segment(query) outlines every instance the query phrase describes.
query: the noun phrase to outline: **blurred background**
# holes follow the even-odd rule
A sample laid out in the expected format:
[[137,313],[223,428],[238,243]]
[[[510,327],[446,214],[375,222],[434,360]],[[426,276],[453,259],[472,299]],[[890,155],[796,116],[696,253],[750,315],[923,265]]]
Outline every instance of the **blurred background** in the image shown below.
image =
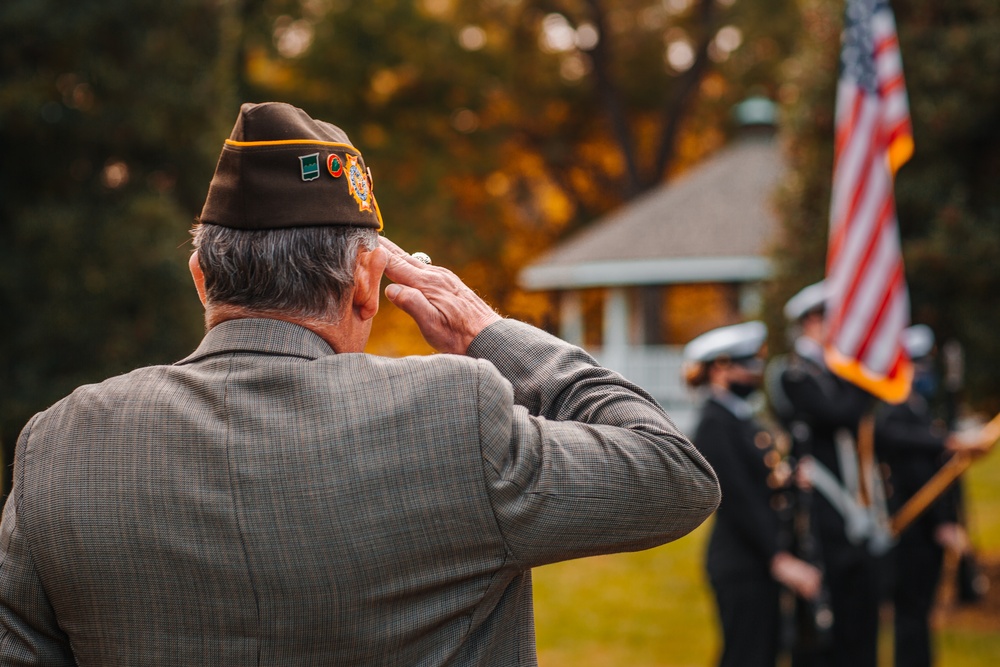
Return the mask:
[[[202,311],[187,276],[188,231],[200,211],[216,161],[242,102],[284,100],[343,128],[367,158],[389,238],[452,269],[502,311],[585,345],[608,364],[657,387],[656,397],[683,417],[692,400],[681,392],[676,365],[678,347],[707,329],[757,316],[772,324],[772,352],[787,347],[779,308],[798,288],[823,277],[832,161],[834,99],[843,3],[824,0],[245,0],[7,0],[0,4],[0,288],[0,435],[7,477],[16,436],[29,417],[81,384],[151,363],[168,363],[187,355],[203,334]],[[914,321],[928,324],[965,359],[943,396],[969,414],[991,415],[1000,410],[1000,68],[1000,4],[993,0],[894,0],[917,152],[898,174],[896,196]],[[600,558],[539,571],[539,644],[543,665],[699,665],[711,663],[716,640],[699,568],[701,533],[643,556]],[[384,303],[368,351],[389,355],[430,353],[407,318]],[[988,461],[970,473],[972,505],[998,510],[991,484],[1000,477]],[[997,664],[1000,646],[986,638],[957,640],[991,663],[950,661],[943,664]],[[983,525],[983,548],[1000,556],[1000,527]],[[597,597],[612,591],[627,602],[622,609]],[[739,206],[724,216],[714,206],[726,200]],[[615,652],[637,642],[643,648],[626,656]],[[580,612],[598,621],[567,622]]]

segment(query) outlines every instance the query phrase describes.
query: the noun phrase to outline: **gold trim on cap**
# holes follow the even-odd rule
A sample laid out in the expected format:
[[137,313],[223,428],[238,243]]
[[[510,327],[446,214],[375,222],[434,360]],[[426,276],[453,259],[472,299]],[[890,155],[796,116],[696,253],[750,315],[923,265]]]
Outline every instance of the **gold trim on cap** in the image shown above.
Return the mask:
[[306,144],[345,148],[358,153],[360,156],[360,151],[355,147],[349,144],[306,139],[277,140],[271,141],[239,141],[226,139],[224,144],[233,146],[244,147],[286,145]]

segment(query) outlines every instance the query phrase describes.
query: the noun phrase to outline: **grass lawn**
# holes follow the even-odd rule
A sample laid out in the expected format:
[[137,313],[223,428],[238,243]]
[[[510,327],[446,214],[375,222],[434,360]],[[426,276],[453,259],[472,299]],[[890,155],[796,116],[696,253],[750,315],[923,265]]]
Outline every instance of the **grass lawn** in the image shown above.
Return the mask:
[[[703,549],[709,533],[708,524],[681,540],[649,551],[577,560],[539,568],[534,571],[537,642],[541,667],[709,667],[715,663],[719,642],[714,606],[702,566]],[[971,535],[980,555],[995,571],[988,603],[962,610],[945,604],[937,617],[937,664],[943,667],[995,667],[1000,664],[1000,451],[977,463],[965,476]],[[883,626],[882,666],[891,667],[891,639]]]

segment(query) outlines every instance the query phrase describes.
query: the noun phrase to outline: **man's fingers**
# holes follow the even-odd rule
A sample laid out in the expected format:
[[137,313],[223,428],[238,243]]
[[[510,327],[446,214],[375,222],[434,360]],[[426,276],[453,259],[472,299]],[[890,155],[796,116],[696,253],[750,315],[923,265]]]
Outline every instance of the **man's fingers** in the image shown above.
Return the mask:
[[434,268],[421,262],[398,248],[398,246],[389,247],[384,245],[389,254],[389,258],[385,270],[385,275],[394,282],[416,287],[420,287],[434,273]]
[[384,272],[386,277],[396,283],[425,291],[433,278],[427,270],[427,266],[416,260],[394,256],[389,259]]
[[425,296],[420,291],[397,282],[386,287],[385,294],[389,301],[412,317],[418,323],[435,314],[435,310]]
[[392,256],[400,256],[408,254],[396,244],[394,242],[383,236],[379,236],[379,244]]
[[487,326],[501,317],[448,269],[425,264],[412,257],[388,239],[380,236],[380,242],[389,256],[384,275],[394,282],[385,289],[387,299],[414,319],[426,341],[439,352],[464,354],[472,340]]

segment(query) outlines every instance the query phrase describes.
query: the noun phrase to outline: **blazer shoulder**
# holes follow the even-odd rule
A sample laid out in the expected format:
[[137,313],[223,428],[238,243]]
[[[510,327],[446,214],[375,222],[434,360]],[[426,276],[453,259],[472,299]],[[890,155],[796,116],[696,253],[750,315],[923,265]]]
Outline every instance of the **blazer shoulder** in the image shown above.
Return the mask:
[[83,384],[77,387],[70,393],[35,415],[40,422],[69,410],[79,410],[82,406],[91,405],[96,408],[101,406],[108,407],[129,400],[136,395],[137,389],[143,385],[160,381],[166,373],[170,373],[171,366],[149,366],[136,369],[126,373],[111,377],[99,382]]
[[[366,354],[353,356],[358,357],[357,362],[366,366],[372,371],[388,378],[403,376],[444,378],[451,377],[468,377],[483,375],[501,380],[503,378],[493,364],[488,361],[460,355],[448,354],[437,354],[425,356],[411,356],[399,358],[392,358]],[[344,355],[335,355],[325,359],[334,360]]]

